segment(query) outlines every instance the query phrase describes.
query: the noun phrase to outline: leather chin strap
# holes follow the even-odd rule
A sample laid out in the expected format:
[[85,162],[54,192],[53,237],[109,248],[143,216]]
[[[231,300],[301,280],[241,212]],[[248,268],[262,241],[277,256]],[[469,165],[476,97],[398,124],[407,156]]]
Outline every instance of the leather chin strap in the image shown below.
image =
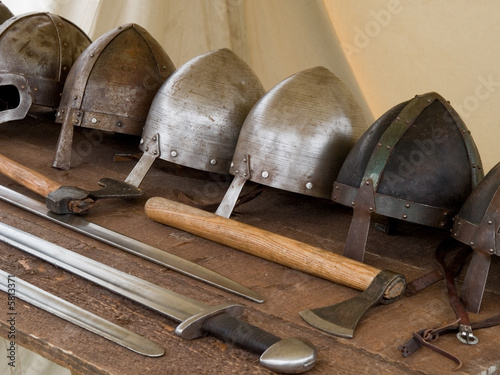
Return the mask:
[[458,274],[472,250],[470,247],[449,237],[439,244],[436,250],[436,259],[443,269],[440,271],[433,271],[409,283],[407,295],[412,295],[425,288],[444,278],[449,297],[449,300],[455,312],[456,320],[449,324],[446,323],[437,328],[423,329],[413,333],[412,338],[398,348],[404,357],[407,357],[415,352],[423,346],[425,346],[454,361],[457,365],[454,371],[460,369],[462,365],[462,360],[430,343],[437,340],[439,336],[449,333],[453,333],[458,331],[457,336],[460,341],[466,344],[473,345],[478,342],[477,338],[473,335],[472,330],[490,327],[500,325],[500,314],[479,322],[471,323],[467,311],[459,297],[455,284],[455,278]]

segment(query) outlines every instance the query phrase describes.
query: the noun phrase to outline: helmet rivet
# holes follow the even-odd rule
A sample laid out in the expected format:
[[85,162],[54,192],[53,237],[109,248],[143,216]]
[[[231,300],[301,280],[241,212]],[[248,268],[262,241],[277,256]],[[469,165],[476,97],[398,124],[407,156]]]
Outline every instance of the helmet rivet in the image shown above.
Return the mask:
[[309,190],[313,188],[313,184],[311,182],[307,182],[306,184],[306,188],[309,189]]
[[378,147],[382,147],[382,143],[378,143],[377,145]]
[[474,242],[471,241],[470,244],[470,246],[474,246]]
[[387,149],[391,149],[391,146],[389,145],[386,146]]
[[210,159],[210,164],[212,165],[216,165],[217,164],[217,160],[216,159],[212,159],[211,161]]
[[246,157],[245,159],[244,157],[243,162],[245,162],[246,164],[247,160]]
[[152,140],[155,141],[157,141],[157,137],[155,136],[153,136]]
[[95,56],[94,53],[91,53],[90,56],[92,58]]
[[76,115],[80,117],[82,114],[81,112],[77,112]]
[[91,122],[92,124],[96,124],[98,121],[94,116],[91,120]]
[[79,120],[77,119],[75,119],[74,122],[74,124],[79,124]]
[[405,205],[406,208],[410,208],[410,204],[408,203],[406,204]]
[[141,137],[140,144],[144,144],[144,139],[142,138]]
[[373,207],[369,207],[369,211],[372,212],[373,212],[374,208],[373,210]]
[[352,206],[355,206],[355,202],[353,200],[351,203]]
[[370,181],[366,181],[365,183],[366,185],[370,185]]
[[67,42],[63,42],[63,46],[68,47],[69,44]]
[[405,214],[403,215],[403,219],[407,219],[408,216]]
[[36,88],[35,86],[34,91],[37,92],[38,90],[37,86]]
[[64,71],[65,71],[69,68],[67,66],[63,66],[62,69]]
[[178,155],[177,151],[173,150],[170,152],[170,154],[172,157],[176,157]]
[[493,221],[492,220],[488,220],[488,224],[491,225],[493,224]]
[[78,98],[78,96],[76,95],[72,97],[74,98],[72,99],[77,100]]
[[494,249],[489,249],[489,252],[493,254],[494,253]]
[[156,150],[152,153],[155,155],[159,154],[158,153],[158,151]]
[[261,174],[262,177],[264,178],[268,178],[269,176],[269,172],[267,171],[263,171]]
[[25,89],[25,86],[23,85],[22,84],[21,89]]
[[149,151],[149,147],[146,147],[145,150],[147,153]]
[[333,196],[333,200],[337,200],[337,196]]
[[338,190],[339,190],[339,185],[335,185],[335,189]]
[[234,162],[231,162],[230,164],[230,168],[233,168],[234,166]]
[[121,127],[123,126],[123,123],[119,121],[119,122],[116,123],[116,126]]

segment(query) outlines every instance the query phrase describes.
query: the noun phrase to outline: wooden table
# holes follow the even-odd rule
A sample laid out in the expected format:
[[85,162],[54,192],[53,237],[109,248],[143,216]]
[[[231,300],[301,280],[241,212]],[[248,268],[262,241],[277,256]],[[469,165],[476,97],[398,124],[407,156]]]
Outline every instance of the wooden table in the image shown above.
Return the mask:
[[[452,372],[453,362],[425,348],[405,359],[397,349],[418,329],[438,326],[455,318],[442,281],[411,297],[405,297],[390,305],[378,305],[367,312],[358,325],[353,340],[336,337],[317,331],[300,318],[299,311],[340,302],[360,292],[238,251],[149,220],[142,209],[148,197],[159,196],[176,200],[180,191],[199,200],[216,201],[221,199],[229,182],[226,178],[184,168],[157,159],[141,186],[146,196],[132,201],[106,200],[98,202],[86,216],[88,220],[197,263],[227,276],[262,294],[267,302],[258,304],[187,277],[52,223],[4,202],[0,202],[0,220],[81,254],[164,287],[212,305],[233,301],[246,306],[243,319],[281,337],[303,337],[314,343],[318,350],[318,362],[309,374],[491,374],[500,370],[500,353],[498,349],[499,326],[475,332],[480,341],[476,346],[462,345],[454,335],[442,336],[436,344],[462,359],[464,366],[459,372]],[[159,358],[143,357],[21,301],[17,302],[16,342],[78,374],[266,374],[271,372],[259,365],[258,356],[224,343],[210,336],[188,341],[174,335],[177,322],[5,244],[0,243],[0,261],[2,269],[109,320],[147,337],[163,346],[167,354]],[[51,167],[60,126],[48,119],[28,119],[2,125],[0,132],[1,153],[64,184],[95,190],[100,177],[109,177],[123,180],[134,166],[135,159],[119,162],[114,159],[116,153],[138,153],[138,138],[106,133],[90,129],[76,129],[72,168],[68,171],[59,171]],[[266,187],[260,196],[236,209],[234,219],[338,253],[342,252],[352,215],[351,209],[327,201]],[[399,226],[398,235],[388,236],[371,229],[365,262],[376,267],[402,273],[410,281],[437,267],[433,255],[436,245],[449,234],[434,229],[405,223]],[[470,314],[474,322],[500,313],[500,265],[498,257],[494,257],[480,315]],[[7,337],[7,295],[0,292],[0,336]],[[39,200],[43,199],[1,175],[0,184]]]

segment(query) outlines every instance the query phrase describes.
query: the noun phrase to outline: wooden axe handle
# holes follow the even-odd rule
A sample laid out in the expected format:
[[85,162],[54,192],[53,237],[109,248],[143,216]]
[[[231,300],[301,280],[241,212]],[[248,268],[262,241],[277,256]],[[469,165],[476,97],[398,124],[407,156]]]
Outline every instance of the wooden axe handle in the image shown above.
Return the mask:
[[48,194],[58,189],[61,185],[45,176],[10,159],[0,154],[0,172],[15,181],[21,184],[27,188],[39,194],[44,197],[48,197]]
[[[188,232],[199,236],[292,268],[347,286],[360,290],[365,290],[381,270],[368,265],[322,249],[230,219],[225,218],[196,208],[162,198],[157,197],[149,199],[146,203],[145,208],[147,216],[153,220]],[[387,288],[384,295],[386,299],[396,298],[405,290],[403,285]]]

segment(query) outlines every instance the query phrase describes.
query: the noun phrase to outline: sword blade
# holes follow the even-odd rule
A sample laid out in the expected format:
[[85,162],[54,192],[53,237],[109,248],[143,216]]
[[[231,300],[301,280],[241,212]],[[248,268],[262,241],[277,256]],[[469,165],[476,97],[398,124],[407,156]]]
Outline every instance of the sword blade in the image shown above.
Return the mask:
[[131,350],[142,355],[153,357],[157,357],[162,356],[165,352],[162,347],[150,340],[140,335],[113,323],[87,311],[29,283],[16,277],[13,277],[4,271],[0,269],[0,290],[13,295],[17,298],[81,327]]
[[0,240],[19,249],[79,276],[164,314],[178,321],[183,321],[207,309],[209,306],[202,303],[169,290],[86,257],[27,233],[0,222]]
[[188,276],[259,303],[263,303],[264,299],[261,295],[238,283],[216,272],[184,259],[111,230],[85,220],[79,216],[70,214],[60,215],[54,213],[50,211],[41,203],[5,187],[0,185],[0,199],[11,204],[63,226],[90,237],[168,268]]
[[243,307],[239,305],[228,303],[213,307],[166,289],[93,260],[10,226],[0,223],[0,240],[15,247],[93,282],[114,292],[146,306],[182,323],[176,329],[176,334],[187,339],[199,337],[205,332],[211,333],[224,340],[261,355],[260,363],[268,368],[277,372],[288,373],[297,373],[309,370],[314,364],[316,360],[316,348],[306,340],[295,338],[281,340],[277,337],[257,327],[235,318],[242,313]]

